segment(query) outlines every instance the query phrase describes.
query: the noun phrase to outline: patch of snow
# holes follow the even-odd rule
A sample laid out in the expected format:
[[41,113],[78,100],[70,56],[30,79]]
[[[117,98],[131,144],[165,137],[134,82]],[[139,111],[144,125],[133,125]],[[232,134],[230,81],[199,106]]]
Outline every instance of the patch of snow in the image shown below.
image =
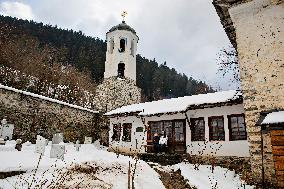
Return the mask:
[[278,112],[274,112],[267,114],[267,115],[261,124],[271,124],[280,123],[284,123],[284,111],[280,111]]
[[[103,184],[107,189],[109,185],[114,189],[118,189],[127,188],[127,182],[128,176],[127,174],[129,161],[133,167],[135,161],[133,158],[121,155],[118,156],[114,153],[106,151],[104,147],[97,147],[92,144],[82,144],[79,152],[75,150],[74,144],[69,144],[65,144],[66,148],[64,159],[64,161],[57,159],[49,158],[51,146],[46,146],[45,154],[40,161],[39,161],[40,155],[35,153],[35,145],[23,145],[22,151],[0,151],[1,162],[0,165],[0,172],[19,171],[27,171],[25,174],[12,177],[6,179],[0,180],[0,188],[10,189],[14,188],[13,185],[18,184],[25,184],[18,187],[23,189],[30,188],[36,188],[34,187],[28,187],[24,180],[31,181],[35,174],[36,183],[46,182],[47,184],[53,181],[51,179],[58,179],[58,175],[61,170],[65,171],[73,165],[76,164],[80,164],[85,162],[89,165],[99,169],[94,175],[102,181],[101,183],[92,183],[95,184]],[[158,175],[146,162],[139,160],[138,162],[134,181],[136,189],[146,189],[150,188],[165,189]],[[79,180],[89,182],[88,175],[77,175]],[[39,163],[39,167],[37,173],[33,171]]]
[[20,90],[0,84],[0,89],[3,88],[1,89],[9,90],[14,92],[19,93],[30,96],[44,100],[59,104],[71,107],[72,108],[78,109],[80,110],[87,111],[93,113],[100,113],[97,111],[91,110],[83,107],[71,104],[58,100],[54,99],[44,96],[28,92]]
[[134,112],[140,113],[137,115],[141,115],[144,116],[162,113],[176,112],[180,112],[184,111],[191,106],[196,105],[209,104],[213,104],[217,103],[226,102],[240,98],[241,94],[240,91],[235,90],[231,90],[229,91],[225,91],[212,93],[204,94],[174,98],[155,101],[136,104],[125,106],[122,107],[111,111],[103,115],[111,115],[129,113],[136,113]]
[[199,189],[207,189],[211,188],[226,189],[239,189],[241,188],[252,189],[255,187],[253,186],[247,185],[242,181],[240,179],[239,175],[235,174],[234,172],[224,168],[222,168],[218,166],[214,167],[214,170],[212,174],[212,166],[208,165],[200,165],[198,170],[194,169],[194,165],[193,164],[185,163],[183,162],[172,166],[168,166],[167,169],[171,168],[175,170],[176,170],[180,169],[181,171],[182,177],[183,175],[185,179],[187,179],[189,184],[198,188]]

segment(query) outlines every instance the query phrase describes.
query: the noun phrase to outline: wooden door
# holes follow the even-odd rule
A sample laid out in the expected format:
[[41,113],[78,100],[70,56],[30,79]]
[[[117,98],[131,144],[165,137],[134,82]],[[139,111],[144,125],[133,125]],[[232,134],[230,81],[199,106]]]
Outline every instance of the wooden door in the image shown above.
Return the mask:
[[174,151],[177,153],[185,153],[186,151],[186,145],[185,141],[186,141],[185,135],[186,137],[185,128],[185,120],[177,120],[175,121],[174,122],[173,137],[173,141]]
[[277,180],[278,186],[282,188],[284,188],[284,130],[271,130],[271,141],[273,157],[275,168],[275,172]]

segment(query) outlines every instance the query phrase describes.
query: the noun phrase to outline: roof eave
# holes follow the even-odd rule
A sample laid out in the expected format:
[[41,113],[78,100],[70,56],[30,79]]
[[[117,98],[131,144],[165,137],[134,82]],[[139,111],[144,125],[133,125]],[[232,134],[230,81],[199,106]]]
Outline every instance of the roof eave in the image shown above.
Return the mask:
[[237,48],[236,35],[235,28],[233,24],[232,20],[229,13],[229,8],[230,8],[239,4],[245,3],[250,1],[252,0],[213,0],[212,4],[213,4],[220,19],[221,24],[222,24],[225,31],[231,43],[234,47],[236,50]]

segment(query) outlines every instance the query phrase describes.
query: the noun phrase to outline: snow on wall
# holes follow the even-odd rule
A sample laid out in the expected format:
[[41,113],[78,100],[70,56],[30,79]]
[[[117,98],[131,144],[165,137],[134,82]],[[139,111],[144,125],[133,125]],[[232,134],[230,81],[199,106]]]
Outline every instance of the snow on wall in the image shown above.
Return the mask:
[[231,100],[235,100],[241,96],[240,92],[235,90],[231,90],[229,91],[225,91],[212,93],[204,94],[174,98],[161,100],[150,102],[136,104],[125,106],[122,107],[109,112],[104,115],[110,115],[127,113],[136,112],[140,112],[139,115],[143,115],[144,116],[162,113],[175,112],[185,111],[189,106],[193,105],[212,104],[216,103],[227,102]]
[[39,95],[32,93],[20,90],[0,84],[0,89],[3,89],[11,91],[18,93],[19,93],[30,96],[44,100],[59,104],[71,107],[72,108],[78,109],[80,110],[87,111],[93,113],[100,113],[97,111],[92,110],[85,108],[83,108],[83,107],[71,104],[58,100],[50,98],[45,96]]
[[284,111],[280,111],[278,112],[273,112],[268,114],[263,121],[262,124],[269,124],[280,123],[284,123]]

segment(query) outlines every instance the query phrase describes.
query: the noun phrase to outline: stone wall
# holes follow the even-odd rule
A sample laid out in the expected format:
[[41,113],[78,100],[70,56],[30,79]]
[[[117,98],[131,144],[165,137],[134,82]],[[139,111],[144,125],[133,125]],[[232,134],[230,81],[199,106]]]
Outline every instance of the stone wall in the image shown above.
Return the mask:
[[120,107],[123,106],[138,103],[142,102],[141,101],[141,89],[136,86],[136,82],[133,80],[127,78],[123,79],[115,77],[109,77],[111,78],[104,79],[103,83],[98,86],[97,87],[96,92],[97,102],[96,102],[98,110],[101,112],[107,112]]
[[[261,140],[261,130],[260,126],[256,126],[256,123],[260,117],[260,112],[267,111],[274,109],[284,109],[284,103],[284,28],[284,2],[281,0],[254,0],[247,2],[241,1],[237,4],[229,5],[227,0],[221,0],[223,4],[219,2],[219,6],[226,4],[230,19],[229,21],[233,24],[236,38],[230,41],[236,41],[239,60],[241,79],[241,84],[243,91],[247,128],[250,145],[251,160],[251,164],[255,180],[262,181],[262,163]],[[265,180],[273,182],[274,174],[274,168],[271,151],[270,137],[269,133],[264,135],[264,158]]]
[[38,133],[50,139],[55,132],[63,132],[64,134],[65,141],[74,141],[78,138],[83,142],[85,136],[90,136],[96,139],[100,137],[100,131],[101,117],[99,114],[74,108],[68,106],[45,100],[13,91],[1,88],[0,91],[0,119],[6,118],[8,122],[15,124],[13,139],[21,138],[24,142],[28,140],[34,142]]

